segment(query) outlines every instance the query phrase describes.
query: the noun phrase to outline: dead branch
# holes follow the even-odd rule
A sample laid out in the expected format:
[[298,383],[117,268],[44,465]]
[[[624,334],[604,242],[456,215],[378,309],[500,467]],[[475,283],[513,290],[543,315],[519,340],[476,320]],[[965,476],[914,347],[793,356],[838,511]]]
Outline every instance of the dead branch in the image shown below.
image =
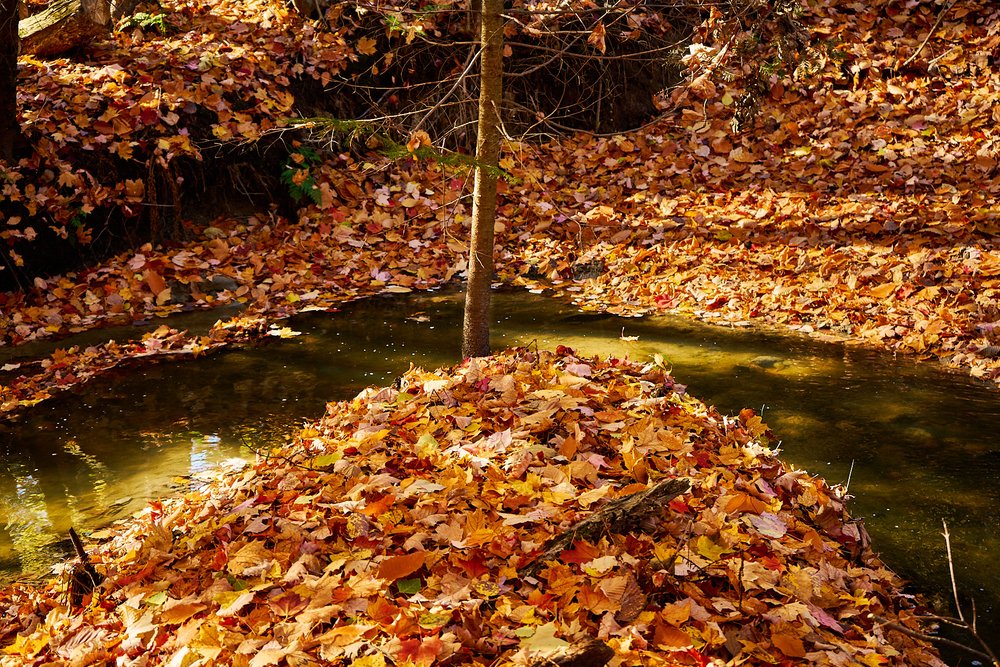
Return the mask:
[[518,575],[522,578],[534,575],[546,561],[557,559],[562,552],[571,547],[576,540],[593,538],[606,532],[625,533],[639,529],[644,519],[662,513],[669,502],[690,489],[690,483],[687,479],[673,478],[664,481],[646,490],[613,500],[596,512],[575,524],[571,528],[547,542],[543,552],[530,563],[518,570]]
[[615,656],[614,651],[607,644],[597,639],[591,639],[586,641],[575,643],[564,649],[536,659],[530,663],[530,667],[603,667]]

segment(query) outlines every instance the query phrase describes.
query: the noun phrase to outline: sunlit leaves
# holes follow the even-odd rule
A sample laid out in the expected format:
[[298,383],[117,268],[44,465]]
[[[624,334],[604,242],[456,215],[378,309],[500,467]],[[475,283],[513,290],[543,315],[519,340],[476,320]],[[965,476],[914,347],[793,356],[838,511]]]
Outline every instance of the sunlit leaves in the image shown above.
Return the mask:
[[[331,407],[324,420],[303,430],[298,442],[273,449],[250,470],[216,477],[207,487],[157,504],[114,530],[94,558],[115,575],[100,593],[99,603],[68,617],[50,614],[3,648],[9,655],[51,657],[90,627],[106,628],[122,641],[104,642],[111,660],[139,650],[151,664],[172,664],[195,654],[226,664],[252,647],[255,664],[316,660],[357,665],[483,664],[508,650],[526,660],[556,655],[584,637],[601,637],[624,664],[697,665],[733,657],[752,662],[867,660],[902,666],[903,654],[930,666],[940,664],[927,648],[900,636],[889,646],[869,612],[890,617],[913,600],[898,595],[898,581],[867,551],[837,496],[820,480],[786,468],[758,443],[752,414],[733,421],[690,398],[667,390],[672,381],[659,366],[576,358],[565,347],[559,355],[521,351],[434,372],[412,369],[393,387],[367,389],[354,399]],[[642,454],[650,480],[685,476],[691,490],[629,528],[605,524],[596,535],[579,536],[530,576],[523,570],[553,537],[617,499],[645,489],[623,458],[623,438]],[[28,609],[52,605],[53,588],[22,588],[0,595]],[[572,433],[575,445],[559,452],[549,444]],[[478,452],[479,462],[471,467],[462,453]]]

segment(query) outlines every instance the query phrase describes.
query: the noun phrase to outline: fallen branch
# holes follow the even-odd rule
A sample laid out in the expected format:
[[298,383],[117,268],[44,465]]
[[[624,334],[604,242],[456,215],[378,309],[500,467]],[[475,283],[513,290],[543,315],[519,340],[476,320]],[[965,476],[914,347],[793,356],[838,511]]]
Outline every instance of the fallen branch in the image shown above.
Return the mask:
[[[901,633],[915,639],[931,642],[965,652],[980,659],[991,661],[991,664],[998,665],[989,655],[959,642],[946,638],[917,631],[907,627],[899,623],[891,621],[876,614],[873,618],[884,627]],[[939,617],[920,617],[926,620],[944,620]]]
[[84,598],[103,582],[104,578],[93,566],[80,538],[72,526],[69,530],[70,539],[80,561],[80,565],[74,568],[71,575],[68,591],[68,595],[71,608],[76,608],[81,604]]
[[584,642],[571,644],[569,647],[536,659],[530,663],[530,667],[603,667],[615,656],[614,651],[602,641],[596,639],[592,639]]
[[947,6],[942,9],[935,23],[932,27],[923,41],[914,53],[901,65],[899,69],[903,70],[918,57],[931,38],[934,33],[940,25],[944,17],[956,2],[958,0],[952,0]]
[[548,541],[542,554],[518,570],[518,575],[522,578],[534,575],[546,561],[557,559],[562,552],[571,547],[576,540],[593,538],[605,532],[625,533],[638,529],[643,519],[662,512],[668,502],[690,489],[690,481],[680,478],[673,478],[664,481],[649,489],[611,501],[595,513],[575,524],[571,528]]

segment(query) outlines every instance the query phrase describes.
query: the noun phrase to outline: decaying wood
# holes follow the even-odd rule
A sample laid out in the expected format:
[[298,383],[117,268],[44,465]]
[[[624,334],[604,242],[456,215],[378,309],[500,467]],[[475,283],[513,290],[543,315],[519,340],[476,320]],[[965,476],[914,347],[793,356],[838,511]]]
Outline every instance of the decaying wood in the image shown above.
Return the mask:
[[133,14],[140,0],[110,0],[110,13],[112,21],[116,22],[122,18]]
[[673,499],[689,490],[690,484],[689,480],[676,478],[666,480],[649,489],[611,501],[591,515],[575,524],[568,530],[548,541],[542,554],[518,571],[519,577],[533,576],[546,561],[558,559],[561,553],[572,546],[574,541],[581,539],[590,539],[607,532],[624,533],[636,531],[645,518],[662,513],[666,505]]
[[81,563],[72,570],[68,592],[70,607],[74,608],[80,605],[85,597],[103,582],[104,578],[93,566],[83,546],[82,541],[72,526],[69,530],[70,539]]
[[109,0],[54,0],[47,9],[20,21],[18,27],[21,43],[21,53],[45,57],[55,56],[87,43],[101,36],[109,34],[111,23],[111,8]]
[[614,651],[602,641],[595,639],[572,644],[567,648],[536,659],[529,665],[532,667],[604,667],[614,656]]

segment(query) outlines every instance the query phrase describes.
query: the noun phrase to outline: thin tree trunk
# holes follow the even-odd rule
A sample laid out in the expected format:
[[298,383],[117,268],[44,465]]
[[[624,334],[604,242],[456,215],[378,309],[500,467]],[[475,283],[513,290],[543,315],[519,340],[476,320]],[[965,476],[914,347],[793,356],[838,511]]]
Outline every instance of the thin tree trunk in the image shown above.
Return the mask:
[[19,49],[18,28],[18,0],[0,0],[0,159],[13,162],[23,143],[23,139],[17,117],[16,87],[17,83],[17,58]]
[[482,0],[481,21],[481,58],[478,130],[468,277],[465,304],[462,353],[465,358],[490,355],[489,329],[490,325],[490,295],[493,270],[494,231],[496,212],[497,176],[499,169],[500,133],[499,109],[501,101],[503,65],[502,59],[503,45],[503,0]]

